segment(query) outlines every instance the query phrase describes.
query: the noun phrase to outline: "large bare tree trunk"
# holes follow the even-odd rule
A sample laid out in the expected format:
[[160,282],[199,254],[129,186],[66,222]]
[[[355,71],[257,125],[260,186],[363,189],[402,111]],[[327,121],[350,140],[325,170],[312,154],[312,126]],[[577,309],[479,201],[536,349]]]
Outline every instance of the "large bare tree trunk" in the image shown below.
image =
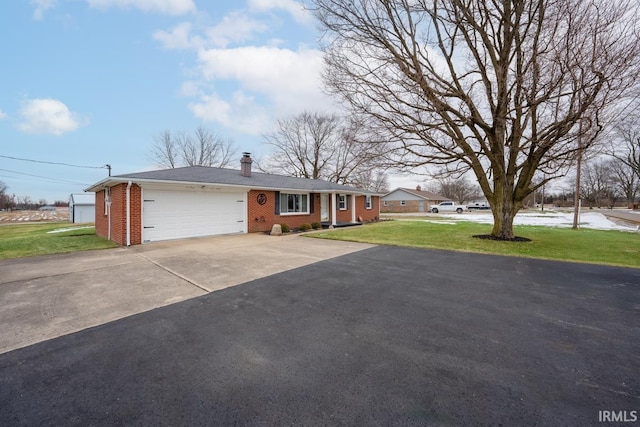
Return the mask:
[[[308,0],[326,33],[324,80],[329,91],[339,96],[355,114],[367,121],[375,140],[382,141],[395,164],[409,171],[425,166],[443,166],[459,172],[473,171],[494,212],[495,223],[492,235],[497,238],[513,238],[513,220],[526,197],[552,180],[566,175],[573,163],[581,134],[601,131],[601,122],[640,77],[640,3],[623,0],[394,0]],[[532,178],[537,174],[545,177],[534,183]]]

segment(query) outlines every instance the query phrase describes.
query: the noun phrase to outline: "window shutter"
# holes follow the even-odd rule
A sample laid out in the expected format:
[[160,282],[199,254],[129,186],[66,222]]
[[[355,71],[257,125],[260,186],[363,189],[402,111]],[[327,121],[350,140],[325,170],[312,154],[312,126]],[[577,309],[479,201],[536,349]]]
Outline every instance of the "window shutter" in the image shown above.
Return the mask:
[[349,210],[350,202],[351,195],[346,195],[346,209]]
[[275,193],[275,214],[278,215],[280,214],[280,193],[281,192],[277,191]]
[[310,200],[309,201],[309,210],[311,214],[314,213],[314,200],[315,196],[314,193],[310,193],[309,196]]

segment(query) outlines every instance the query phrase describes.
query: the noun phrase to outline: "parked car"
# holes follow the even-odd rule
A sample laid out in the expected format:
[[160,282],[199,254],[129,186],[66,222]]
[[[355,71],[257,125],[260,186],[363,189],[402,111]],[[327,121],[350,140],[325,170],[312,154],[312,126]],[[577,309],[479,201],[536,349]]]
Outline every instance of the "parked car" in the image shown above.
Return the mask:
[[466,210],[465,206],[457,204],[452,201],[444,201],[439,204],[431,208],[431,212],[434,213],[455,212],[459,214]]
[[489,210],[490,208],[489,204],[486,202],[473,202],[469,204],[468,203],[467,208],[469,210]]

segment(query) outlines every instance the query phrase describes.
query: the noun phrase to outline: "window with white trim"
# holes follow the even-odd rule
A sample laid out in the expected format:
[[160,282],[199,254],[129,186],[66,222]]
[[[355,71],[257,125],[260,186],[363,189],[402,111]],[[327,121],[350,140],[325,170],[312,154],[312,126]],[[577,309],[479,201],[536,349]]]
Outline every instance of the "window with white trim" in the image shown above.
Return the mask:
[[405,200],[401,200],[400,205],[402,206],[406,206],[406,202]]
[[339,211],[340,210],[347,210],[347,196],[345,195],[341,195],[339,194],[337,198],[338,199],[337,203]]
[[366,195],[365,198],[365,208],[370,210],[371,209],[373,208],[372,196],[370,195]]
[[387,206],[387,202],[385,199],[383,202],[383,206]]
[[309,214],[309,194],[285,193],[280,193],[280,215],[293,214]]

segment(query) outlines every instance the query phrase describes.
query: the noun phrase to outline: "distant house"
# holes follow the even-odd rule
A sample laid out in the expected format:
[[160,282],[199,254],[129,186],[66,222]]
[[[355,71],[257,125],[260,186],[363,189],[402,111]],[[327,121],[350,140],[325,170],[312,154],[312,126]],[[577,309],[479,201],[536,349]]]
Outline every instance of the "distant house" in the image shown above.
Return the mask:
[[52,205],[46,205],[39,208],[39,211],[55,211],[56,209],[56,207]]
[[381,197],[381,202],[380,213],[400,213],[429,212],[430,207],[448,199],[445,197],[429,191],[423,191],[419,185],[416,189],[398,188]]
[[85,194],[71,194],[69,201],[69,218],[71,223],[76,223],[95,222],[95,195],[92,193],[87,193]]

